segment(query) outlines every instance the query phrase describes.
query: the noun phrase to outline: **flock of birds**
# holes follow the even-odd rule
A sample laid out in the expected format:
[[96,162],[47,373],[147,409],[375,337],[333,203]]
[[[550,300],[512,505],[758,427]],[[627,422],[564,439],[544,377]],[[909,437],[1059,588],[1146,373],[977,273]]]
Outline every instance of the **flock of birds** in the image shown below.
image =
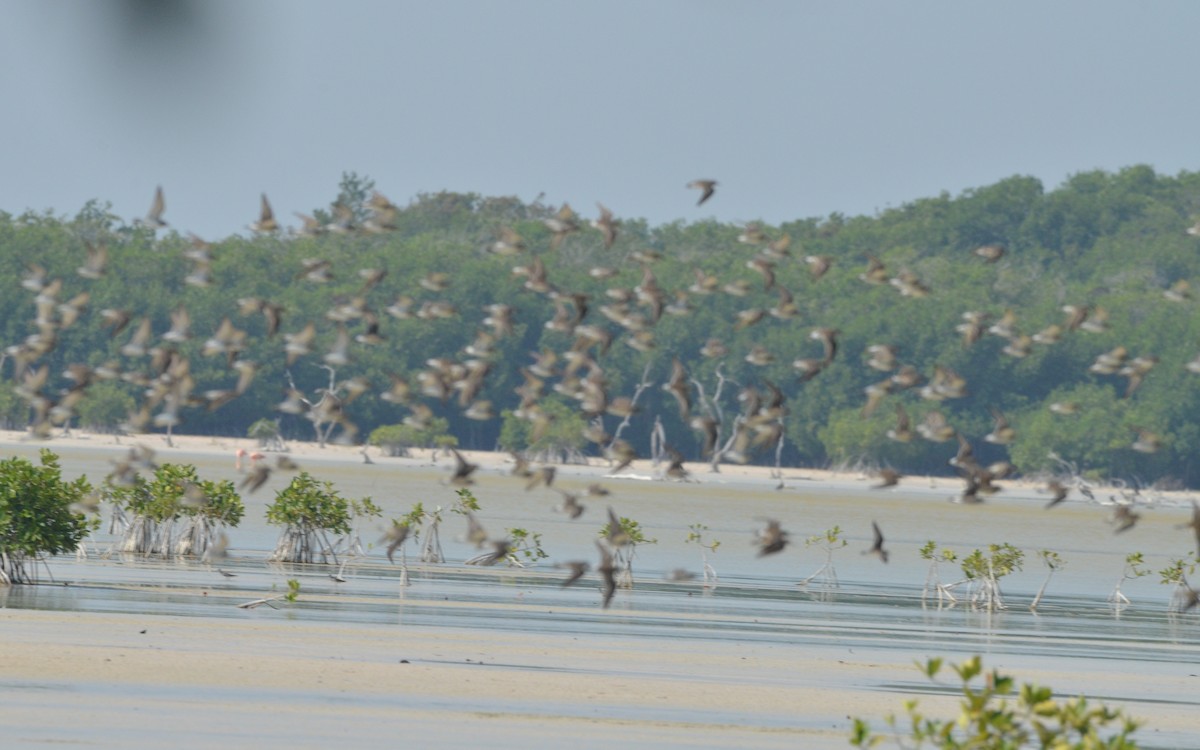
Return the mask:
[[[200,389],[184,346],[194,335],[188,310],[181,305],[172,312],[168,329],[157,334],[153,320],[130,309],[107,308],[99,312],[112,338],[133,331],[118,349],[120,357],[98,366],[70,363],[63,374],[72,385],[52,390],[49,365],[38,363],[55,349],[59,334],[83,316],[91,296],[86,289],[64,300],[64,281],[32,261],[20,285],[35,295],[35,333],[4,351],[16,363],[17,393],[32,408],[31,434],[45,439],[70,422],[90,385],[116,378],[141,388],[141,399],[124,426],[130,433],[179,426],[186,408],[218,409],[245,394],[260,368],[246,356],[250,335],[229,315],[199,347],[200,356],[225,358],[233,381],[225,387]],[[753,287],[744,279],[724,281],[697,268],[690,286],[668,290],[653,271],[661,255],[652,250],[632,251],[626,261],[640,269],[640,279],[633,287],[609,286],[602,303],[588,294],[564,289],[552,280],[542,259],[512,227],[500,227],[487,253],[522,259],[511,270],[524,291],[547,298],[556,311],[544,327],[564,334],[572,343],[563,351],[543,350],[524,366],[514,415],[528,422],[535,441],[553,421],[540,405],[548,387],[577,405],[587,424],[584,435],[621,471],[639,457],[634,445],[604,429],[604,416],[627,419],[638,411],[637,396],[612,394],[601,361],[617,339],[643,353],[655,349],[655,325],[666,315],[687,315],[700,298],[717,293],[745,298]],[[447,302],[401,294],[387,305],[372,301],[372,292],[388,274],[385,268],[361,268],[358,292],[335,300],[324,316],[337,329],[332,345],[318,357],[332,377],[313,399],[290,382],[277,411],[303,416],[344,443],[358,443],[358,429],[345,408],[367,391],[406,410],[405,424],[427,427],[435,414],[427,401],[456,402],[467,419],[490,420],[497,415],[491,402],[479,397],[486,379],[498,364],[494,344],[513,331],[515,309],[500,301],[484,304],[476,338],[457,355],[431,357],[413,379],[394,375],[382,391],[361,376],[335,381],[336,370],[352,363],[356,348],[386,346],[384,318],[434,320],[460,316],[460,311]],[[748,462],[756,451],[781,443],[787,406],[783,391],[767,379],[739,391],[740,414],[726,420],[715,398],[706,398],[684,359],[676,356],[662,389],[675,400],[682,420],[702,435],[704,455],[713,461]],[[1013,310],[993,321],[982,311],[966,311],[956,330],[966,347],[989,335],[1005,339],[1004,354],[1025,358],[1035,345],[1049,346],[1076,332],[1105,332],[1108,313],[1099,306],[1065,305],[1063,320],[1033,333],[1021,332]],[[863,416],[871,415],[887,398],[908,390],[933,403],[966,396],[967,380],[946,366],[936,365],[929,376],[902,360],[897,346],[880,342],[865,349],[865,366],[885,376],[866,389]],[[983,465],[976,460],[970,441],[933,408],[916,425],[898,402],[889,440],[958,441],[958,451],[950,463],[965,479],[959,502],[978,503],[1002,489],[998,482],[1016,471],[1007,461]],[[395,230],[399,207],[375,191],[361,211],[335,204],[329,222],[299,212],[300,227],[288,230],[278,221],[265,193],[249,230],[257,234],[383,234]],[[791,239],[751,223],[737,238],[755,251],[745,264],[777,298],[774,305],[742,309],[736,316],[735,329],[746,329],[770,317],[786,322],[799,315],[793,294],[776,279],[776,269],[791,258]],[[314,355],[318,321],[284,331],[288,312],[276,301],[249,296],[237,302],[240,316],[262,315],[268,341],[280,336],[279,354],[289,366]],[[566,204],[543,220],[553,252],[573,235],[594,228],[606,248],[615,244],[621,223],[604,205],[588,223]],[[1098,356],[1090,371],[1126,378],[1125,397],[1132,395],[1159,360],[1153,356],[1136,356],[1119,346]],[[903,297],[924,298],[932,291],[915,273],[902,269],[894,273],[878,258],[871,255],[859,278],[864,284],[893,287]],[[817,326],[807,336],[821,345],[820,356],[796,358],[792,364],[800,383],[819,377],[840,354],[838,328]],[[185,284],[202,288],[212,285],[213,245],[192,234]],[[599,564],[607,606],[613,592],[613,553],[628,542],[612,510]],[[108,246],[89,241],[76,274],[86,282],[107,274]],[[294,270],[294,283],[320,285],[334,278],[334,263],[313,257]],[[251,493],[265,484],[272,472],[298,468],[283,456],[275,466],[257,462],[240,486]],[[757,538],[762,556],[782,550],[790,540],[777,521],[769,521]],[[165,196],[159,187],[147,215],[136,223],[155,231],[167,227]],[[1016,431],[1001,412],[993,408],[994,428],[983,440],[1004,446],[1016,440]],[[1090,494],[1088,485],[1075,476],[1070,483],[1049,481],[1050,507],[1064,501],[1072,490]],[[668,458],[664,478],[687,480],[682,454],[667,445],[656,458]],[[830,255],[802,255],[811,280],[817,283],[836,263]],[[517,456],[515,473],[551,487],[554,467],[533,468]],[[419,288],[435,295],[454,282],[448,272],[432,272],[417,280]],[[1116,505],[1117,532],[1138,521],[1131,496]],[[1161,447],[1161,437],[1138,427],[1132,449],[1151,453]],[[1005,256],[1005,246],[990,243],[974,250],[978,263],[995,264]],[[458,452],[451,484],[469,484],[475,467]],[[492,563],[508,556],[507,540],[489,540],[472,529],[473,542],[493,545]],[[697,206],[714,197],[718,182],[702,178],[686,185],[700,193]],[[700,356],[719,360],[730,354],[723,342],[713,337],[700,349]],[[759,367],[775,361],[775,354],[755,345],[744,360]],[[562,510],[574,518],[584,512],[578,496],[562,490]],[[876,489],[898,485],[902,474],[887,468],[879,470]],[[887,563],[883,534],[876,524],[871,552]],[[588,274],[596,280],[614,279],[622,269],[594,266]],[[1186,281],[1164,292],[1174,302],[1191,297]],[[389,532],[388,558],[404,540],[402,531]],[[1078,411],[1077,404],[1056,402],[1050,408],[1061,415]],[[572,563],[571,584],[583,574],[583,563]],[[114,477],[144,465],[132,459]],[[1200,509],[1192,523],[1200,542]],[[1187,367],[1200,373],[1200,356]],[[608,493],[593,485],[588,494]]]

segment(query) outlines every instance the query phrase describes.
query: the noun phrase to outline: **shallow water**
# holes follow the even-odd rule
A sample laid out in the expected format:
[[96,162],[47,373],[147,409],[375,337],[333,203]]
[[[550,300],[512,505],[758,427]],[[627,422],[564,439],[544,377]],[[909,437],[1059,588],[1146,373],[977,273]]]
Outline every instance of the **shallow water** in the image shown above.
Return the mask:
[[[101,535],[90,541],[88,559],[57,558],[48,567],[55,583],[0,591],[5,609],[139,615],[154,628],[155,618],[192,618],[231,623],[281,622],[356,628],[396,628],[397,635],[427,630],[483,639],[503,635],[599,643],[608,660],[575,666],[550,659],[491,655],[489,667],[688,683],[718,680],[734,692],[741,686],[813,687],[836,694],[895,694],[890,710],[899,710],[903,697],[948,691],[902,665],[939,654],[955,660],[977,653],[1020,678],[1052,684],[1063,695],[1086,693],[1152,719],[1140,738],[1146,747],[1200,747],[1200,616],[1168,613],[1170,590],[1152,575],[1124,584],[1133,605],[1117,611],[1106,602],[1129,552],[1143,551],[1152,570],[1192,548],[1191,532],[1174,528],[1191,514],[1187,507],[1151,507],[1134,530],[1114,536],[1104,508],[1073,502],[1046,512],[1038,495],[1004,495],[977,507],[947,503],[950,493],[911,486],[885,493],[810,482],[797,470],[778,491],[772,482],[705,476],[697,485],[608,478],[611,497],[585,499],[590,510],[576,522],[553,512],[559,494],[543,488],[526,493],[522,482],[498,473],[483,473],[472,489],[483,506],[478,518],[494,535],[516,526],[541,532],[549,559],[526,570],[462,566],[475,549],[457,538],[466,528],[449,512],[441,533],[447,565],[408,565],[412,585],[401,588],[399,566],[389,565],[377,547],[345,564],[345,584],[329,579],[330,566],[273,566],[264,562],[278,532],[264,523],[265,506],[288,478],[277,477],[247,501],[246,519],[231,535],[230,557],[220,564],[237,577],[223,577],[211,565],[110,555],[111,539]],[[602,704],[606,736],[637,747],[708,746],[697,737],[714,726],[758,732],[733,744],[772,747],[790,732],[805,732],[802,747],[841,747],[857,703],[832,708],[778,712]],[[929,565],[916,552],[930,538],[963,554],[991,543],[1010,542],[1026,551],[1025,569],[1002,581],[1008,608],[993,614],[921,599]],[[454,490],[444,484],[450,466],[380,461],[369,467],[310,461],[306,468],[350,497],[371,495],[389,517],[406,512],[413,502],[450,507]],[[618,591],[610,610],[602,610],[594,575],[565,590],[554,561],[596,558],[593,543],[609,503],[622,515],[636,518],[657,544],[638,547],[634,589]],[[599,709],[569,699],[530,706],[513,695],[465,707],[443,697],[419,701],[410,696],[402,707],[442,719],[406,722],[410,738],[436,745],[444,720],[487,723],[481,715],[585,718]],[[0,691],[34,710],[67,699],[87,704],[102,698],[96,685],[81,683],[44,690],[35,684],[0,684]],[[692,523],[703,523],[722,546],[708,558],[720,577],[716,589],[663,579],[677,567],[700,573],[700,551],[683,542]],[[831,555],[841,586],[795,585],[823,564],[827,553],[803,540],[837,523],[850,543]],[[559,747],[573,730],[506,724],[491,743],[498,747]],[[61,450],[65,474],[101,477],[122,448]],[[758,559],[752,539],[763,518],[779,518],[795,543],[778,555]],[[755,654],[757,666],[629,659],[628,654],[660,651],[712,655]],[[1027,608],[1046,573],[1034,557],[1038,549],[1057,550],[1068,566],[1053,577],[1037,614]],[[291,577],[302,582],[299,602],[279,608],[238,609],[237,604],[279,593]],[[237,478],[232,462],[221,456],[180,454],[207,478]],[[153,698],[187,715],[187,702],[205,703],[203,691],[185,686]],[[862,552],[870,545],[872,519],[883,528],[891,555],[888,565]],[[280,705],[325,701],[320,691],[257,696]],[[24,726],[25,735],[39,741],[72,741],[77,735]],[[604,474],[601,468],[559,478],[563,487],[580,488]],[[892,665],[876,674],[839,666],[853,661]],[[270,723],[275,734],[255,733],[288,745],[289,725]],[[361,529],[364,542],[377,542],[382,524],[373,522]],[[344,704],[368,710],[374,698],[348,696]],[[130,704],[148,697],[126,687]],[[942,580],[956,580],[953,568],[942,566]],[[821,675],[810,680],[801,664]]]

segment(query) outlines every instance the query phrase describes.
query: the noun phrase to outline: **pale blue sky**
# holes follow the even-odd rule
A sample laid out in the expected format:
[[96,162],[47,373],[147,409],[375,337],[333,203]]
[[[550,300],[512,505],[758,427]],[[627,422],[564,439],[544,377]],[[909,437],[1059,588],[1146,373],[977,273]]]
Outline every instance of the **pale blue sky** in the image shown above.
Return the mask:
[[[171,226],[213,238],[244,230],[265,190],[281,219],[330,203],[344,169],[368,175],[397,203],[442,189],[570,203],[587,217],[601,200],[618,214],[652,220],[783,221],[832,213],[867,214],[946,190],[953,194],[1016,174],[1033,174],[1052,188],[1074,172],[1146,163],[1167,174],[1200,169],[1196,34],[1200,26],[1200,2],[887,2],[471,1],[428,3],[240,0],[164,3],[151,0],[0,0],[0,210],[47,209],[73,215],[89,197],[110,200],[119,215],[143,216],[158,183],[165,187]],[[717,195],[700,209],[684,183],[704,176],[721,181]]]

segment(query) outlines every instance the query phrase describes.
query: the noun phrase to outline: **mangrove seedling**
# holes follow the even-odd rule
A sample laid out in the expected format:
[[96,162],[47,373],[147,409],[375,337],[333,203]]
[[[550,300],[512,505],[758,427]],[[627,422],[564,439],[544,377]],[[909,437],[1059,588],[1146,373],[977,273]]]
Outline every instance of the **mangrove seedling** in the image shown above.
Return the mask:
[[1130,601],[1122,591],[1122,586],[1128,581],[1143,577],[1149,574],[1150,570],[1145,567],[1143,553],[1137,552],[1126,555],[1122,573],[1107,601],[1113,604],[1119,613],[1121,607],[1129,605]]
[[508,545],[505,557],[506,561],[510,566],[525,567],[527,563],[535,563],[549,556],[542,547],[542,536],[540,532],[536,532],[521,528],[508,528],[507,533]]
[[366,552],[361,536],[360,523],[365,519],[382,518],[382,509],[373,503],[372,498],[368,496],[358,500],[349,500],[349,506],[351,531],[347,539],[347,554],[351,556],[364,556]]
[[705,535],[709,530],[708,526],[698,523],[689,526],[689,533],[685,539],[685,543],[694,544],[700,547],[704,589],[716,589],[718,579],[715,570],[708,562],[708,554],[716,552],[721,543],[715,539],[706,539]]
[[[301,586],[297,579],[288,579],[286,583],[288,588],[287,592],[268,597],[258,599],[236,605],[238,608],[249,609],[253,609],[265,604],[274,609],[277,608],[273,602],[282,601],[289,603],[295,603],[298,599]],[[273,584],[272,589],[276,588]]]
[[952,587],[958,584],[945,584],[941,583],[939,567],[941,563],[951,564],[957,561],[957,554],[951,548],[943,548],[939,551],[935,541],[930,540],[918,551],[921,557],[931,563],[922,589],[921,598],[923,607],[930,591],[935,592],[938,598],[939,608],[946,599],[953,605],[958,601],[951,591]]
[[808,537],[805,541],[806,547],[819,546],[825,551],[825,561],[814,573],[801,581],[798,585],[806,588],[815,580],[820,580],[822,586],[831,589],[835,589],[840,587],[833,561],[833,555],[836,550],[846,547],[848,542],[842,535],[841,526],[836,525],[821,533]]
[[1045,549],[1038,552],[1038,557],[1047,568],[1047,576],[1034,598],[1030,606],[1031,611],[1035,612],[1051,579],[1055,573],[1065,567],[1065,561],[1055,552]]
[[1005,608],[999,585],[999,580],[1009,574],[1022,568],[1024,553],[1008,543],[988,545],[988,555],[977,549],[961,560],[960,566],[970,585],[970,600],[973,607],[993,610]]
[[620,572],[617,578],[617,586],[621,588],[633,588],[632,565],[638,545],[657,544],[657,539],[647,537],[639,522],[630,518],[617,516],[610,507],[609,512],[609,521],[599,530],[599,536],[607,541],[613,552],[614,564]]
[[1197,563],[1195,552],[1189,552],[1185,557],[1170,559],[1168,566],[1159,571],[1161,584],[1173,586],[1168,611],[1175,613],[1186,611],[1196,605],[1195,594],[1187,580],[1187,575],[1194,573]]

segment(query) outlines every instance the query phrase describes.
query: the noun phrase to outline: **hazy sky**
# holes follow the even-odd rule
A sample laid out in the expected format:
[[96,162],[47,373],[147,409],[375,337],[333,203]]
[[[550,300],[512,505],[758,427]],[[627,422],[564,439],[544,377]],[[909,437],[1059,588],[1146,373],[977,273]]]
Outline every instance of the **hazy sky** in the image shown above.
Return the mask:
[[[215,239],[241,230],[256,217],[259,192],[266,191],[281,219],[330,203],[343,170],[369,175],[393,201],[403,204],[419,193],[449,190],[569,203],[589,217],[600,200],[621,216],[643,216],[656,223],[674,220],[779,221],[830,214],[866,214],[945,191],[954,194],[1016,174],[1035,174],[1051,189],[1074,172],[1146,163],[1163,173],[1200,169],[1200,89],[1196,81],[1200,2],[788,2],[489,0],[430,2],[255,0],[160,2],[149,0],[0,0],[0,211],[48,210],[71,215],[90,198],[107,199],[124,218],[144,215],[158,183],[166,190],[168,223]],[[716,195],[700,209],[684,183],[705,176],[721,181]]]

